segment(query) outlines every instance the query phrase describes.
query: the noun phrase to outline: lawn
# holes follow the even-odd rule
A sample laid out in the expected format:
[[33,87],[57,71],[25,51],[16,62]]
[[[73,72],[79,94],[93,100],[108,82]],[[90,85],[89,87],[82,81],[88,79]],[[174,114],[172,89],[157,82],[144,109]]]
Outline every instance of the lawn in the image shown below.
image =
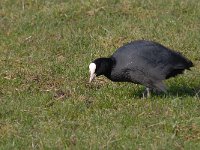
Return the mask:
[[[11,149],[86,149],[136,149],[140,150],[147,149],[200,149],[200,45],[200,0],[194,0],[0,0],[0,7],[0,133],[0,149],[4,150]],[[145,87],[129,83],[114,83],[103,77],[98,78],[92,84],[88,84],[89,78],[88,66],[91,61],[99,57],[105,57],[110,55],[119,47],[128,42],[139,39],[143,39],[156,41],[181,53],[193,61],[195,66],[184,74],[166,81],[169,92],[165,95],[154,95],[147,99],[140,99]]]

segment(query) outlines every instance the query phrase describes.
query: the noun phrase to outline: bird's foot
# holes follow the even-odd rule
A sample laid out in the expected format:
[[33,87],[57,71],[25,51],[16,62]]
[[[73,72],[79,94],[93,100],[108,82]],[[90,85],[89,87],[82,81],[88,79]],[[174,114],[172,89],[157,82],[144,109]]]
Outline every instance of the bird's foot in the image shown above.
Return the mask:
[[142,98],[145,99],[149,98],[151,95],[151,93],[152,89],[148,88],[146,88],[142,95]]

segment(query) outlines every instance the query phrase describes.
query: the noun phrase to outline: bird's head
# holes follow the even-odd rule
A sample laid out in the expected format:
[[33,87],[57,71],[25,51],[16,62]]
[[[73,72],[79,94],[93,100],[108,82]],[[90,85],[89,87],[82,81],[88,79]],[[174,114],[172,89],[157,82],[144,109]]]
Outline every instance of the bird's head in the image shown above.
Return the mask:
[[91,83],[95,78],[96,77],[101,75],[105,75],[105,76],[109,77],[113,63],[112,64],[112,59],[110,58],[97,58],[99,59],[95,59],[91,64],[90,62],[89,68],[90,76],[89,83]]

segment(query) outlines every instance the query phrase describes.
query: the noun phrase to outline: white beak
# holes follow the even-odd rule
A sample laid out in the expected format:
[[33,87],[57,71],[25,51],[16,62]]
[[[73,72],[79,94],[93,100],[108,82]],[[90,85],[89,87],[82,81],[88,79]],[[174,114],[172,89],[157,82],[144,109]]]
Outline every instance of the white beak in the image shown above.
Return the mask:
[[90,74],[89,84],[90,82],[91,84],[92,80],[94,80],[96,76],[96,74],[92,73],[94,74]]

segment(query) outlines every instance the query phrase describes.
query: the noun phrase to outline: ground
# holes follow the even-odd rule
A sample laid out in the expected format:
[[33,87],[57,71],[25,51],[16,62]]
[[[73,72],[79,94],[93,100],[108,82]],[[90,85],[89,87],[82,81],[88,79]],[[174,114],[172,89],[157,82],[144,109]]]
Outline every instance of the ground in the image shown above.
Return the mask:
[[[0,133],[0,149],[117,149],[200,149],[200,55],[199,51],[200,39],[200,1],[194,0],[87,0],[0,0],[0,7]],[[166,81],[169,92],[165,95],[154,95],[144,101],[141,97],[144,87],[128,83],[114,83],[103,77],[99,78],[92,84],[88,84],[89,78],[88,64],[96,58],[109,56],[119,47],[128,42],[139,39],[153,40],[160,43],[183,54],[193,62],[195,66],[184,74]]]

